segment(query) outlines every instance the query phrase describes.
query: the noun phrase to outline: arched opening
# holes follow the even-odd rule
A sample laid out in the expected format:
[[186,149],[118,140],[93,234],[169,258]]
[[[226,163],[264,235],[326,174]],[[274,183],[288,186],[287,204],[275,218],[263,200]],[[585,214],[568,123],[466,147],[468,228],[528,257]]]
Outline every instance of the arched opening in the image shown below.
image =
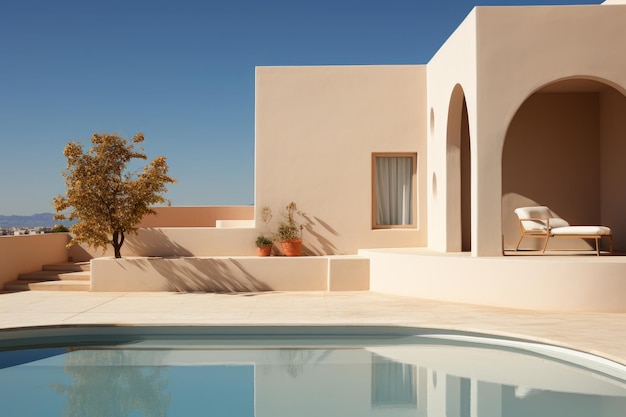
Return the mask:
[[[622,178],[626,178],[626,165],[623,160],[626,155],[626,97],[621,91],[602,80],[578,77],[553,82],[543,87],[528,97],[517,111],[508,128],[504,144],[502,159],[502,218],[505,250],[514,248],[519,236],[518,220],[513,211],[516,207],[536,205],[548,206],[558,215],[573,224],[601,224],[609,226],[613,229],[616,250],[626,250],[626,195],[623,191]],[[550,241],[550,248],[585,249],[589,247],[586,242],[569,239]],[[538,239],[531,239],[523,245],[525,249],[537,249]]]
[[471,252],[471,170],[469,120],[464,91],[460,85],[456,85],[452,93],[449,106],[447,130],[447,176],[448,180],[447,193],[447,252],[462,252]]

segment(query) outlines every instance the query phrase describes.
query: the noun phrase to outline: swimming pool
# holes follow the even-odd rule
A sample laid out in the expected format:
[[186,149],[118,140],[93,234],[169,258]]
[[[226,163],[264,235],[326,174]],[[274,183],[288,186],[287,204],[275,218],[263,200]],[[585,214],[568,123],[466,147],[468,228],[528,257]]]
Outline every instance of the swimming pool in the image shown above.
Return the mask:
[[467,417],[513,416],[624,417],[626,408],[626,367],[588,354],[552,346],[474,334],[407,328],[375,327],[137,327],[89,326],[26,329],[0,332],[0,406],[4,416],[194,416],[198,415],[275,417],[290,416],[390,416]]

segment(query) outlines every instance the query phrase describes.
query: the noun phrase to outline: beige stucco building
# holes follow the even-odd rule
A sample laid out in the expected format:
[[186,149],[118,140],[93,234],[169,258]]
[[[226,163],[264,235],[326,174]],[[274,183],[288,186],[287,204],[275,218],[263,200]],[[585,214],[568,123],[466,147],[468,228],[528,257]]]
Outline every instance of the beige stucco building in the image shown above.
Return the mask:
[[[511,258],[520,234],[515,207],[545,205],[572,224],[607,225],[613,230],[616,252],[626,251],[626,197],[620,180],[626,173],[623,157],[626,153],[626,56],[620,52],[626,39],[626,5],[615,1],[600,5],[524,7],[475,7],[426,65],[392,66],[261,67],[256,70],[256,206],[297,201],[306,216],[306,242],[311,254],[358,254],[370,260],[370,288],[378,291],[457,301],[512,306],[511,299],[524,299],[517,305],[551,309],[560,293],[563,308],[578,308],[597,295],[596,303],[620,309],[624,265],[613,256],[610,261],[579,257]],[[410,198],[403,194],[392,198],[409,201],[410,219],[381,226],[377,223],[377,159],[414,158]],[[583,239],[550,240],[550,249],[582,249],[591,247]],[[532,239],[523,243],[522,249],[539,249]],[[552,280],[545,294],[546,279]]]
[[[159,217],[146,219],[138,234],[129,237],[122,251],[125,257],[150,256],[164,259],[92,260],[92,290],[267,290],[370,290],[420,297],[521,308],[626,311],[621,295],[626,291],[626,259],[620,256],[573,256],[566,251],[537,256],[535,241],[524,242],[525,256],[510,256],[520,235],[514,209],[521,206],[545,205],[573,224],[607,225],[613,230],[616,253],[626,251],[626,200],[621,181],[626,175],[626,55],[622,53],[626,39],[626,3],[609,0],[600,6],[475,7],[428,63],[421,65],[260,67],[256,68],[255,208],[191,208],[159,208]],[[255,258],[254,239],[268,227],[257,220],[259,208],[269,205],[276,216],[291,201],[297,202],[308,259]],[[589,249],[585,240],[550,241],[550,249]],[[75,258],[100,256],[80,247],[71,254]]]
[[[294,201],[309,215],[310,247],[313,252],[329,254],[354,253],[357,249],[381,247],[424,247],[443,252],[469,251],[474,256],[502,256],[504,250],[514,247],[519,235],[515,207],[545,204],[574,224],[607,224],[614,230],[616,249],[626,250],[626,199],[620,183],[626,169],[620,161],[626,150],[626,56],[618,52],[626,38],[626,6],[587,6],[519,7],[476,7],[426,65],[395,66],[261,67],[256,70],[256,206]],[[406,228],[377,228],[373,221],[373,155],[401,155],[416,157],[414,221]]]
[[[268,205],[275,210],[294,200],[305,215],[305,245],[312,254],[354,254],[361,248],[426,246],[428,242],[427,175],[427,67],[409,66],[258,67],[256,74],[256,207]],[[405,155],[414,159],[417,171],[411,184],[409,201],[414,217],[408,226],[397,228],[379,228],[373,222],[373,158],[377,155]]]

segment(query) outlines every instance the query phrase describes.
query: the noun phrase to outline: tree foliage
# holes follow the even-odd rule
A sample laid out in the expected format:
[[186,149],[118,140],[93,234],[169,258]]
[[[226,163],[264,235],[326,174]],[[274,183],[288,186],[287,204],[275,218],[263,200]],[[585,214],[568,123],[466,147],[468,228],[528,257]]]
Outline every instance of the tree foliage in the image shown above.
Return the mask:
[[[128,351],[121,349],[86,349],[71,351],[66,357],[65,372],[72,377],[69,385],[56,384],[52,387],[60,394],[64,394],[67,399],[63,417],[103,417],[136,415],[161,417],[167,416],[172,394],[168,390],[169,380],[167,367],[151,366],[142,366],[137,361],[141,353],[132,350]],[[152,355],[159,355],[160,351],[155,351]]]
[[65,233],[69,232],[69,228],[64,225],[60,224],[57,224],[51,228],[50,233]]
[[[136,226],[146,214],[155,214],[152,205],[170,202],[162,196],[167,191],[166,184],[177,182],[168,175],[168,167],[165,157],[160,156],[151,161],[139,172],[129,171],[127,165],[135,159],[148,160],[142,148],[136,149],[144,140],[143,133],[138,133],[130,142],[116,134],[104,134],[93,134],[90,140],[92,147],[84,153],[81,143],[70,141],[64,149],[64,154],[67,159],[66,170],[62,172],[67,189],[65,196],[58,195],[53,201],[56,211],[55,218],[62,220],[67,218],[78,221],[69,228],[73,236],[69,245],[84,243],[96,248],[106,248],[109,243],[113,246],[116,259],[121,257],[121,250],[126,234],[136,233]],[[69,209],[69,214],[64,213]]]

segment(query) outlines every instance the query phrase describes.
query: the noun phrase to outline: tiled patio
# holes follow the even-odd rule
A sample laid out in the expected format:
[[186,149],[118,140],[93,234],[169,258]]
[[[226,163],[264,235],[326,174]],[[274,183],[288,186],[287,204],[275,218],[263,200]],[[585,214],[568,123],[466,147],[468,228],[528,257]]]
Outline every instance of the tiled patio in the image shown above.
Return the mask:
[[279,292],[228,294],[161,293],[139,293],[51,292],[33,291],[0,295],[0,329],[5,329],[31,326],[97,324],[148,325],[160,324],[181,325],[368,325],[411,326],[452,330],[471,331],[522,338],[530,340],[551,343],[596,354],[626,365],[626,313],[569,313],[514,310],[448,303],[367,292]]

